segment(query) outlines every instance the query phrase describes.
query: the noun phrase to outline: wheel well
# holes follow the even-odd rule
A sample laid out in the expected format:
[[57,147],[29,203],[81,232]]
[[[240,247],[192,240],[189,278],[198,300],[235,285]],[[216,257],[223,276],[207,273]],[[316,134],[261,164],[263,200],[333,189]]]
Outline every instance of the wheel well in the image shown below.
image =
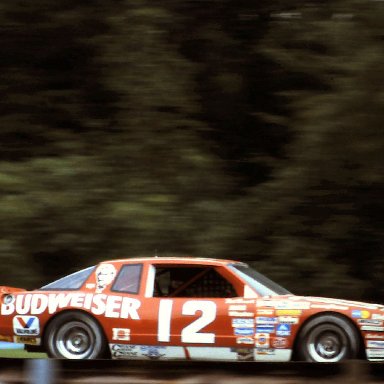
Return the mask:
[[[97,325],[102,333],[102,334],[104,338],[108,345],[108,340],[105,333],[104,329],[96,318],[87,312],[85,311],[76,309],[76,310],[71,309],[67,309],[62,311],[61,311],[56,314],[49,319],[45,325],[44,328],[42,336],[42,345],[46,351],[46,338],[47,336],[46,331],[51,323],[57,318],[65,314],[70,313],[77,313],[85,315],[93,319]],[[110,358],[110,352],[108,347],[106,353],[107,354],[106,358]]]
[[310,321],[320,316],[329,315],[341,318],[348,322],[356,331],[358,335],[359,339],[359,346],[358,359],[365,359],[366,357],[365,346],[363,337],[360,330],[354,322],[347,316],[337,312],[327,311],[325,312],[318,313],[309,317],[301,324],[294,341],[293,350],[292,360],[297,361],[298,359],[298,344],[300,335],[305,325]]

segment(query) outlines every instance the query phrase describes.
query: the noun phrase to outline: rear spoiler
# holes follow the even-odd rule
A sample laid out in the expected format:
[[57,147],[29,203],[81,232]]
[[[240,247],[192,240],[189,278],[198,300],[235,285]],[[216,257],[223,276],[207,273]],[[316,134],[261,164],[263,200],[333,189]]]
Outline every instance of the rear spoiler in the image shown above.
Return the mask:
[[12,287],[8,286],[0,286],[0,295],[5,294],[13,293],[18,292],[26,291],[25,289],[21,288]]

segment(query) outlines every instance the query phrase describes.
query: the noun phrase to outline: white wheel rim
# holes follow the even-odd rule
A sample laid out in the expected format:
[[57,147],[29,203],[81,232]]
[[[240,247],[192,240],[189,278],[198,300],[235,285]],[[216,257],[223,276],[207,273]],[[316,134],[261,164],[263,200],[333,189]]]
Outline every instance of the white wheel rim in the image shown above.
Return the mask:
[[64,325],[56,332],[54,343],[55,341],[57,352],[65,358],[72,359],[85,359],[91,354],[94,347],[96,339],[94,334],[88,325],[82,322],[70,322]]
[[308,351],[312,359],[317,362],[336,362],[345,358],[348,352],[349,341],[347,336],[342,329],[332,324],[324,324],[312,329],[308,338]]

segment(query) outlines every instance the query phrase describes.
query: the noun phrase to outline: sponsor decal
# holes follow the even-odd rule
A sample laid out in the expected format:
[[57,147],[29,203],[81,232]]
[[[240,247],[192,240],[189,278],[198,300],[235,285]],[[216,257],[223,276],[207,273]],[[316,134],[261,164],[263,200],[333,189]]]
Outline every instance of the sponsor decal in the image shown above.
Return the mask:
[[240,361],[254,361],[253,348],[231,348],[231,351],[237,353],[237,359]]
[[276,324],[277,322],[277,318],[275,317],[269,318],[271,317],[256,317],[256,323],[259,324]]
[[379,326],[383,326],[383,322],[382,320],[364,319],[358,319],[357,322],[362,325],[370,325]]
[[235,297],[237,298],[225,299],[225,304],[255,304],[255,300],[251,299],[247,299],[239,298]]
[[276,335],[279,336],[290,336],[291,334],[291,325],[289,324],[278,324],[276,328]]
[[272,355],[258,354],[255,350],[255,360],[258,361],[267,361],[271,362],[276,361],[287,361],[291,360],[292,350],[288,349],[275,349]]
[[364,331],[371,331],[384,332],[384,327],[377,326],[373,326],[363,325],[362,327],[361,325],[361,330]]
[[265,348],[269,348],[270,346],[270,334],[266,333],[257,333],[255,336],[255,345],[256,347]]
[[274,309],[258,309],[257,311],[257,315],[274,315]]
[[368,319],[370,316],[370,312],[366,310],[352,310],[352,317],[355,318],[364,319]]
[[40,334],[40,332],[39,319],[35,316],[15,316],[13,319],[13,329],[15,334],[21,336],[35,336]]
[[253,319],[245,318],[235,318],[233,319],[232,320],[232,327],[237,328],[253,328],[254,326],[254,321]]
[[247,305],[230,305],[229,307],[229,311],[246,311],[247,309]]
[[384,335],[383,334],[375,333],[369,333],[365,335],[365,338],[370,339],[384,339]]
[[249,344],[253,345],[254,344],[254,340],[253,337],[239,337],[237,338],[236,339],[236,343],[239,344]]
[[121,341],[129,341],[130,339],[130,329],[126,328],[112,328],[112,340]]
[[40,345],[41,343],[41,338],[22,336],[14,336],[13,338],[13,342],[16,343],[26,344],[33,345]]
[[297,324],[299,323],[299,319],[298,317],[290,316],[279,316],[278,319],[279,323],[292,324]]
[[253,328],[234,328],[234,335],[239,336],[248,336],[256,334]]
[[271,348],[256,348],[256,354],[259,355],[273,355],[275,354],[275,350]]
[[311,303],[310,308],[319,309],[336,310],[348,310],[349,308],[350,307],[334,304],[312,304]]
[[296,302],[282,301],[276,303],[275,306],[276,309],[294,309],[298,310],[309,309],[311,304],[308,302]]
[[261,325],[256,327],[256,333],[274,333],[275,331],[275,326],[271,325]]
[[275,304],[276,303],[268,300],[260,299],[258,299],[256,303],[256,306],[259,307],[270,307],[274,308]]
[[294,309],[278,309],[280,310],[276,310],[276,315],[281,316],[300,316],[302,314],[302,310]]
[[113,264],[103,263],[98,266],[95,272],[96,278],[96,292],[99,293],[103,292],[104,289],[110,284],[111,284],[114,279],[116,275],[116,270]]
[[54,313],[59,309],[68,307],[77,308],[88,310],[95,315],[103,315],[109,318],[118,318],[140,320],[138,309],[142,303],[134,298],[125,297],[114,295],[83,293],[52,293],[48,294],[36,293],[18,294],[14,303],[1,305],[1,315],[11,315],[15,313],[19,315],[24,315],[28,313],[32,315],[38,315],[46,312],[50,314]]
[[368,349],[366,350],[368,359],[371,358],[384,358],[384,350],[376,349]]
[[380,320],[384,320],[384,316],[383,314],[379,314],[373,313],[371,317],[373,319]]
[[119,344],[111,344],[110,346],[111,354],[113,358],[134,358],[138,356],[139,349],[137,345]]
[[286,338],[281,337],[277,337],[273,339],[272,346],[275,348],[286,348],[288,344],[288,342]]
[[166,347],[160,346],[141,346],[140,349],[142,355],[147,357],[152,360],[157,360],[161,358],[167,354],[165,353]]
[[226,300],[225,298],[225,303],[228,304],[254,304],[255,302],[256,301],[252,299],[234,298],[227,298]]
[[369,340],[367,343],[367,347],[369,348],[373,348],[384,349],[384,341],[374,340]]
[[231,317],[254,317],[254,313],[252,312],[245,312],[233,311],[229,311],[228,315]]

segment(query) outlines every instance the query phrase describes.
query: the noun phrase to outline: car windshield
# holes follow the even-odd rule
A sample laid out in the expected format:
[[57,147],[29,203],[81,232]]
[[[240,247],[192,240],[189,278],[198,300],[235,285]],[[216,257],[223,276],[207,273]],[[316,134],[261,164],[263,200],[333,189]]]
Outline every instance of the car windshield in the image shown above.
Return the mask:
[[81,288],[81,287],[88,278],[92,272],[95,268],[95,266],[92,266],[69,275],[59,279],[40,288],[42,290],[76,290]]
[[228,266],[235,274],[241,278],[252,288],[259,294],[262,296],[269,296],[286,295],[291,293],[287,290],[260,273],[250,267],[246,264],[240,263],[242,264],[232,264]]

